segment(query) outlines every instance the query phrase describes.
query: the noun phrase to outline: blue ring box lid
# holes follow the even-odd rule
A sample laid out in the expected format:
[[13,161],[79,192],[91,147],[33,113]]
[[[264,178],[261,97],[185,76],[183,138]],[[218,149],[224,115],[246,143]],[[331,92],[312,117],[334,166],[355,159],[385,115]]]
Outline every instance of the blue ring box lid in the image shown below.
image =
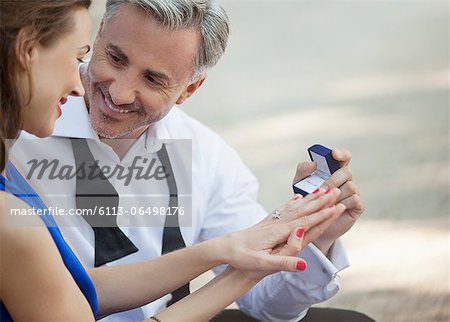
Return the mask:
[[[319,144],[316,144],[307,149],[310,156],[311,160],[317,163],[317,169],[321,172],[326,173],[331,175],[340,168],[339,162],[335,160],[332,156],[332,150],[325,147]],[[328,169],[327,169],[325,163],[321,162],[320,157],[325,158]]]
[[336,171],[340,168],[339,162],[335,160],[332,156],[332,150],[318,144],[316,144],[308,148],[308,152],[312,161],[316,162],[317,168],[312,174],[305,178],[295,183],[293,186],[294,193],[298,193],[304,196],[314,191],[318,188]]

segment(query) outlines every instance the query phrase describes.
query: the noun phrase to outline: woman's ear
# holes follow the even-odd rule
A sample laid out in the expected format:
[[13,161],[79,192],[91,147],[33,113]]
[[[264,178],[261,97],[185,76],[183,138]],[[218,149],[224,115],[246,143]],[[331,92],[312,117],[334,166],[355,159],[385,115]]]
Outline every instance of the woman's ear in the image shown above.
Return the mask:
[[24,70],[28,70],[31,62],[35,57],[37,53],[36,49],[36,45],[37,41],[32,37],[33,35],[32,31],[30,27],[23,27],[18,33],[15,44],[15,51],[16,57],[20,67],[24,69]]

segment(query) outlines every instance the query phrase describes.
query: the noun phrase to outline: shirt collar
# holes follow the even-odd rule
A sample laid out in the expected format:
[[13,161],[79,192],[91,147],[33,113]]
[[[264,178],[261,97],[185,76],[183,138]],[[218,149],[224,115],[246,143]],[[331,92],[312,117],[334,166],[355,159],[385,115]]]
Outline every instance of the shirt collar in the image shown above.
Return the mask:
[[176,107],[172,107],[168,114],[161,119],[157,122],[149,126],[148,130],[146,131],[145,148],[150,152],[155,152],[160,150],[163,144],[170,144],[172,139],[170,135],[168,127],[170,122],[170,120],[173,116],[173,112]]
[[83,97],[78,97],[70,96],[63,108],[63,112],[60,118],[56,122],[52,137],[83,138],[88,139],[99,140],[98,136],[92,128],[87,108]]

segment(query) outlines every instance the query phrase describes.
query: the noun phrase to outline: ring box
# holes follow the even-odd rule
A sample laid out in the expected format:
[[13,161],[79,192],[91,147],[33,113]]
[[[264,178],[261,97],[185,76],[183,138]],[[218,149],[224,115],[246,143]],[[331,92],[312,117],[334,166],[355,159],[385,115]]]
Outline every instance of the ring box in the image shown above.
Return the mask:
[[332,156],[332,150],[321,145],[316,144],[307,149],[311,160],[317,163],[317,169],[309,176],[301,180],[293,185],[294,193],[299,194],[305,196],[313,192],[317,189],[336,171],[340,168],[339,162],[335,160]]

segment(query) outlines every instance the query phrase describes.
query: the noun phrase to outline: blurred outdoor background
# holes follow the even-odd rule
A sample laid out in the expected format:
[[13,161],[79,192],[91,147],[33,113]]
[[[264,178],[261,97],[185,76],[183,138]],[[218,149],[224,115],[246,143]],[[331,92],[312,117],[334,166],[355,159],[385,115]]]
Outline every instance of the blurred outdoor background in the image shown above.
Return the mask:
[[[332,0],[328,1],[312,0],[221,0],[229,15],[233,28],[226,54],[215,68],[210,71],[207,82],[182,108],[223,136],[230,145],[237,149],[245,162],[261,181],[260,201],[269,212],[291,196],[291,184],[297,162],[308,159],[306,149],[314,143],[349,149],[353,155],[351,166],[366,203],[366,210],[359,222],[344,238],[352,264],[350,268],[341,273],[342,289],[337,296],[323,305],[359,310],[380,321],[450,321],[450,174],[449,152],[450,68],[449,1],[429,0]],[[92,11],[95,30],[104,9],[105,0],[96,0]],[[205,276],[195,284],[205,281]]]

